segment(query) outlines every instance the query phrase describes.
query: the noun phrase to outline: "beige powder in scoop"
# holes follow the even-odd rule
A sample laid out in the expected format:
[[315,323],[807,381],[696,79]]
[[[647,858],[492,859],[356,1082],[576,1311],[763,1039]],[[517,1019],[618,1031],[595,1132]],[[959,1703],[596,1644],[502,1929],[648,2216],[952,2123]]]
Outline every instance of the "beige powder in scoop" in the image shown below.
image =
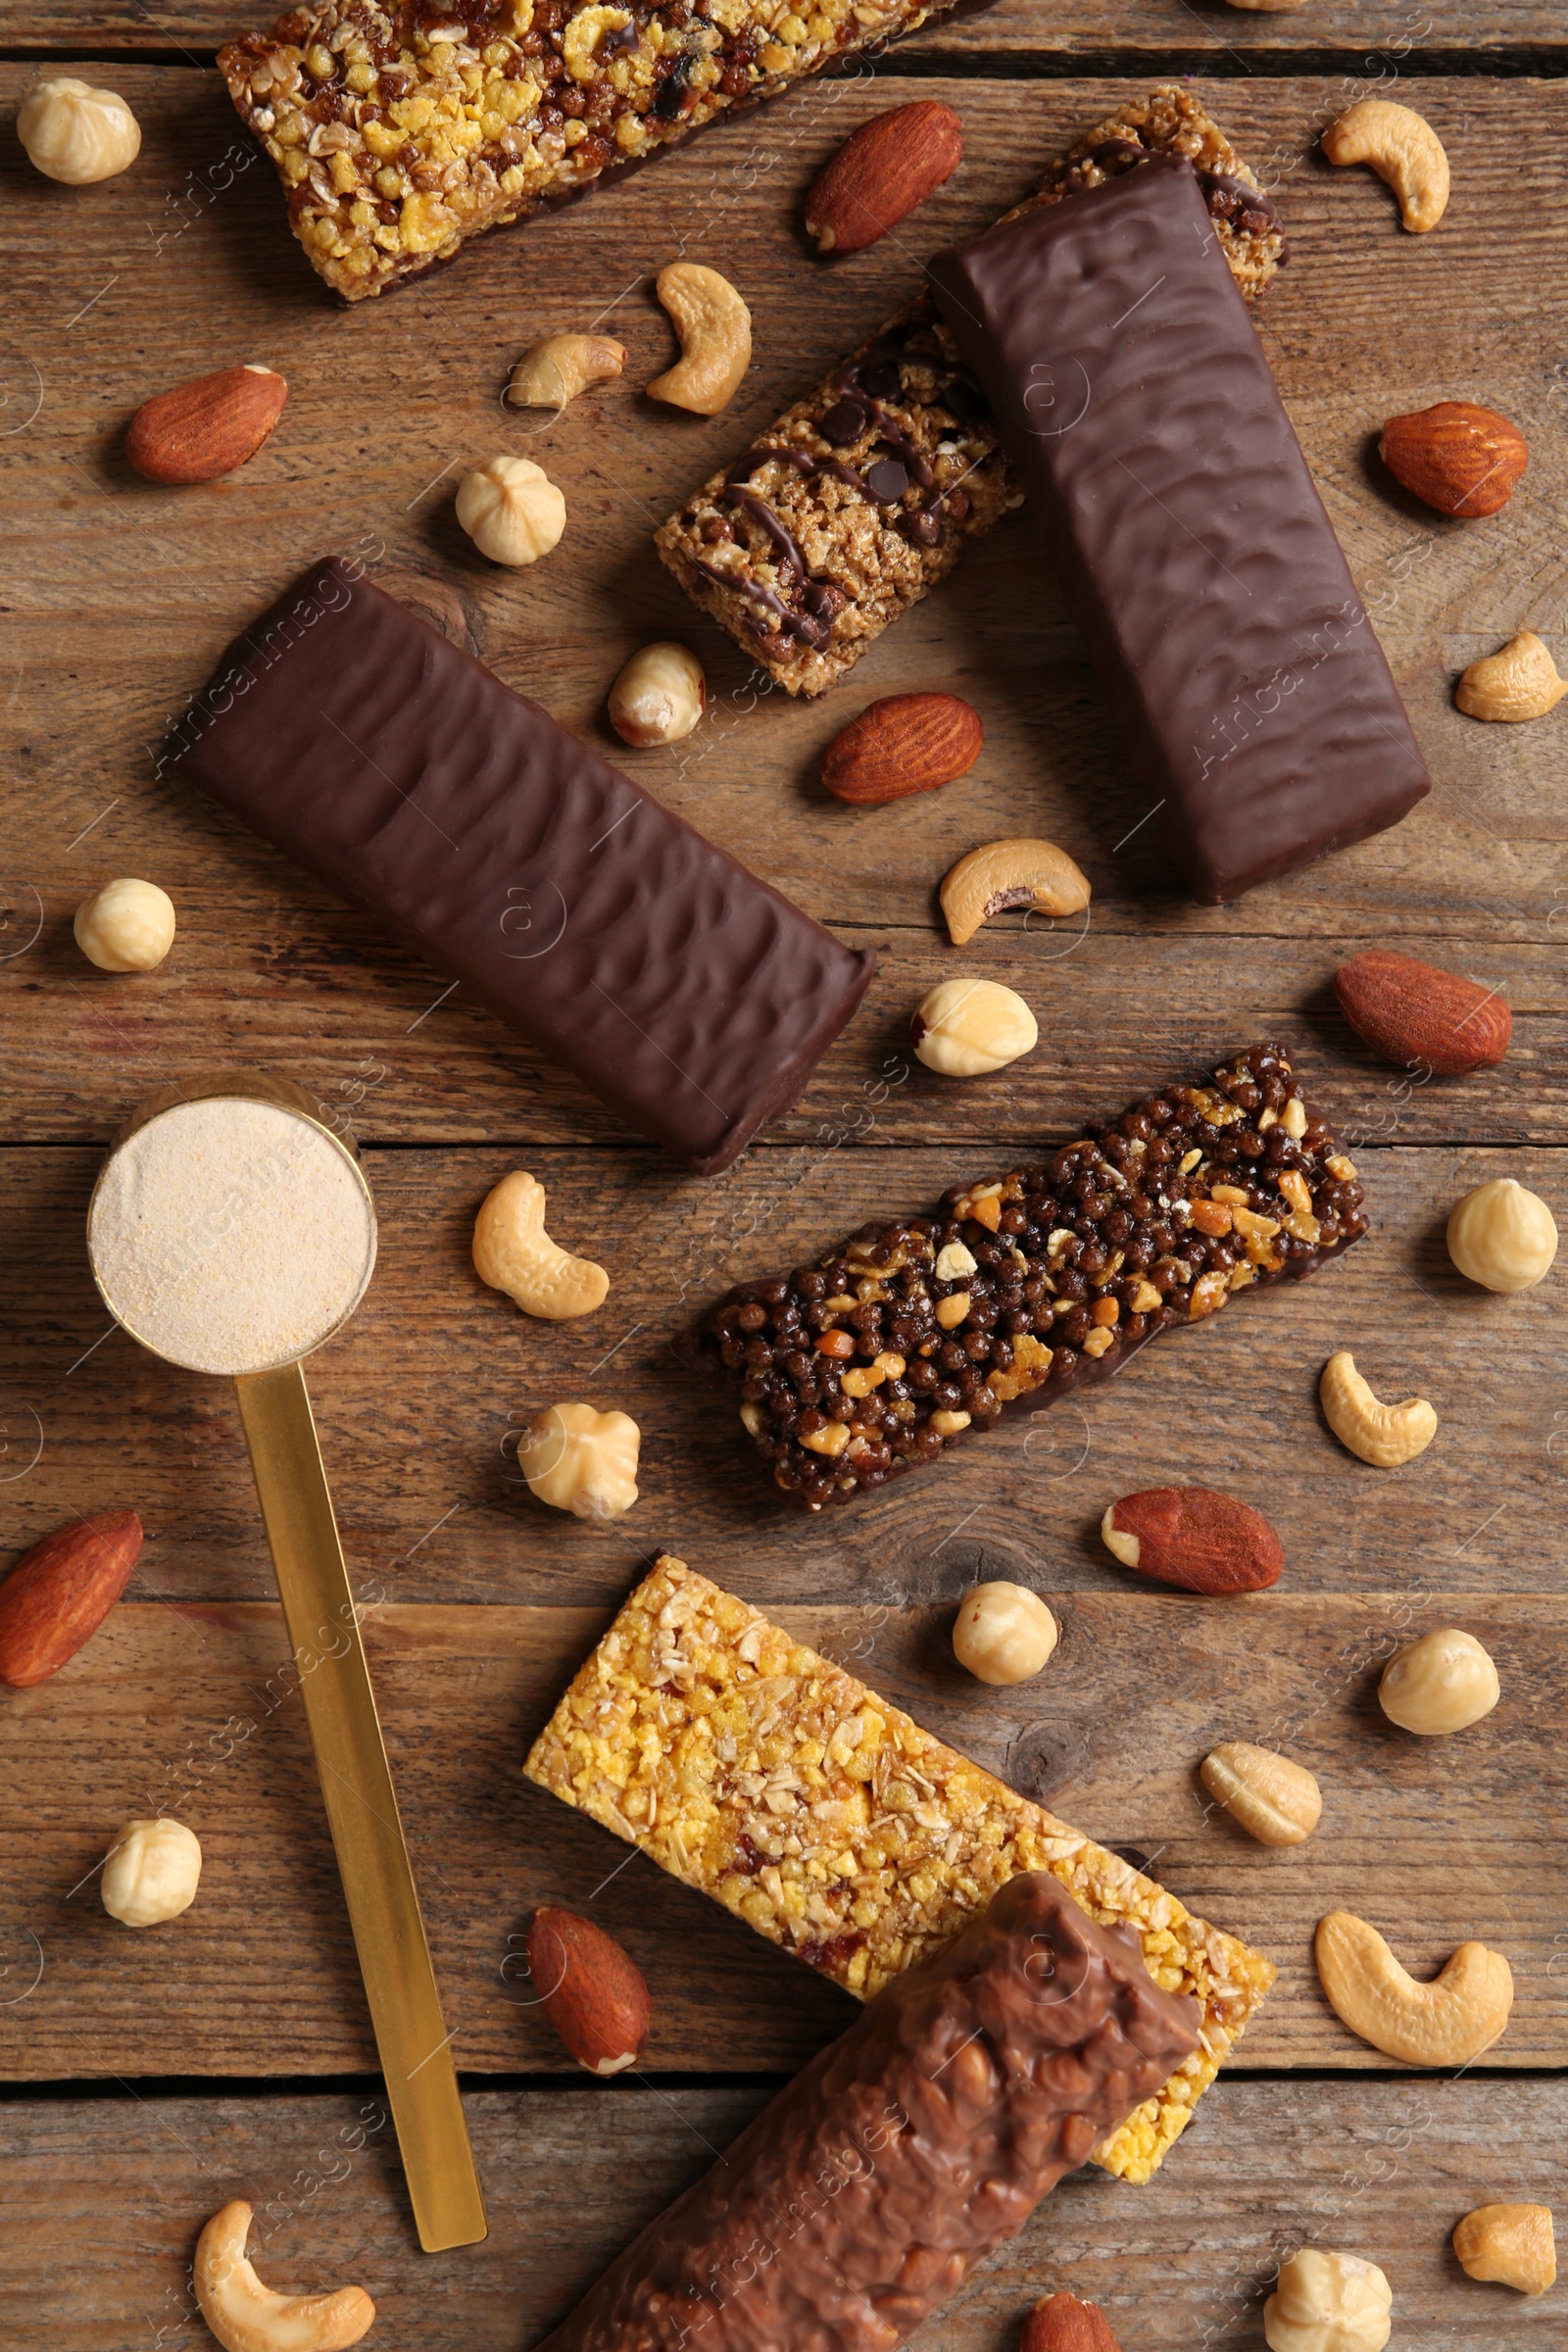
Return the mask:
[[100,1289],[113,1313],[139,1340],[170,1361],[203,1373],[235,1374],[267,1370],[291,1362],[320,1344],[354,1308],[369,1280],[375,1253],[374,1217],[355,1169],[338,1145],[309,1121],[267,1102],[221,1096],[182,1104],[161,1113],[127,1140],[105,1166],[89,1214],[89,1249]]

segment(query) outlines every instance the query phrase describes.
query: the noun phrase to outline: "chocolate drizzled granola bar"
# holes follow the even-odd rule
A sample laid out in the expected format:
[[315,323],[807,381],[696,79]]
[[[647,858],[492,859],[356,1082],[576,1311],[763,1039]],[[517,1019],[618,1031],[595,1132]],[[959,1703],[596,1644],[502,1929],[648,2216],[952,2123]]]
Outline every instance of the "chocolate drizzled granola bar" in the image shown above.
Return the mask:
[[633,6],[541,0],[326,0],[283,14],[267,34],[250,33],[220,51],[218,64],[240,115],[279,170],[294,233],[325,283],[349,302],[371,296],[456,253],[465,240],[581,191],[607,170],[635,164],[739,104],[764,99],[845,56],[918,26],[955,0],[637,0]]
[[[1020,501],[984,401],[927,297],[921,296],[782,416],[724,474],[712,477],[655,534],[659,554],[692,598],[792,695],[815,696],[834,683],[887,626],[951,571],[966,546]],[[1096,124],[1050,168],[1033,202],[1054,204],[1130,170],[1152,153],[1182,154],[1196,166],[1225,257],[1249,300],[1265,288],[1288,252],[1273,207],[1222,130],[1190,93],[1171,86]]]
[[849,1243],[790,1276],[739,1285],[675,1344],[684,1361],[709,1365],[740,1390],[740,1417],[782,1493],[811,1510],[852,1498],[992,1426],[1009,1405],[1035,1410],[1117,1370],[1132,1352],[1161,1332],[1206,1319],[1246,1286],[1307,1275],[1368,1231],[1356,1170],[1303,1097],[1286,1046],[1265,1042],[1195,1085],[1169,1085],[1038,1163],[948,1192],[935,1216],[864,1225]]
[[1132,1931],[1155,1984],[1200,2003],[1200,2048],[1094,2154],[1101,2166],[1133,2182],[1149,2180],[1273,1983],[1274,1968],[1262,1954],[1197,1918],[1152,1880],[925,1732],[902,1709],[677,1559],[662,1556],[571,1682],[525,1762],[527,1777],[642,1849],[662,1867],[862,1999],[972,1920],[1018,1872],[1049,1871],[1100,1925]]

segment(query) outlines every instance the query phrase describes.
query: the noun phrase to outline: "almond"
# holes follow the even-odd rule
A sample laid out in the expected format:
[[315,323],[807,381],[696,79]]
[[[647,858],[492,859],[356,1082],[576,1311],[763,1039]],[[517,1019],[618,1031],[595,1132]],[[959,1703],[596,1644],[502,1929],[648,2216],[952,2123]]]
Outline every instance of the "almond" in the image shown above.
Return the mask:
[[901,106],[865,122],[843,145],[815,178],[806,203],[806,226],[821,253],[851,253],[873,244],[949,179],[962,157],[962,127],[958,115],[941,102],[921,101]]
[[1468,402],[1444,402],[1421,412],[1392,417],[1384,426],[1379,452],[1393,475],[1417,497],[1444,514],[1468,518],[1495,514],[1506,502],[1529,463],[1527,446],[1517,427],[1499,414]]
[[599,2076],[612,2076],[635,2064],[650,2030],[651,2004],[645,1981],[631,1958],[610,1935],[593,1923],[563,1908],[541,1907],[535,1914],[524,1938],[530,1976],[541,2002],[566,2049],[587,2070]]
[[1124,1565],[1145,1576],[1200,1594],[1218,1596],[1264,1590],[1277,1582],[1285,1562],[1277,1533],[1258,1512],[1231,1495],[1200,1488],[1169,1488],[1143,1492],[1114,1501],[1103,1514],[1101,1531],[1105,1544]]
[[0,1681],[19,1690],[48,1681],[91,1638],[127,1584],[142,1545],[143,1528],[135,1511],[122,1510],[73,1522],[40,1541],[16,1564],[0,1591]]
[[956,695],[939,691],[899,695],[876,701],[828,744],[821,760],[821,780],[827,792],[857,807],[878,805],[940,787],[964,775],[977,760],[984,741],[980,715]]
[[1025,2318],[1018,2352],[1119,2352],[1118,2344],[1103,2314],[1097,2305],[1061,2291],[1038,2303]]
[[271,433],[286,402],[288,385],[278,373],[262,367],[247,364],[184,382],[145,403],[134,416],[126,436],[125,455],[138,471],[157,482],[186,484],[207,481],[232,472],[254,456]]
[[1494,990],[1390,950],[1370,949],[1354,956],[1335,973],[1334,990],[1347,1019],[1359,1036],[1388,1061],[1406,1066],[1423,1062],[1434,1074],[1460,1075],[1500,1062],[1511,1042],[1511,1013]]

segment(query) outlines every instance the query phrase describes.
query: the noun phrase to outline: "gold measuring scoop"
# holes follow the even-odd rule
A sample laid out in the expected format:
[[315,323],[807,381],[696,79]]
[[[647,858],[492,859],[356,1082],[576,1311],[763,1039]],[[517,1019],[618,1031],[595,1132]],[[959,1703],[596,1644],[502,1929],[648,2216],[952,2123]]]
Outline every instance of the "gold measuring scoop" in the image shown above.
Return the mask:
[[482,2241],[488,2226],[301,1359],[340,1330],[365,1295],[375,1262],[375,1207],[354,1149],[329,1127],[301,1089],[267,1077],[223,1073],[172,1087],[146,1101],[117,1135],[88,1205],[88,1246],[94,1276],[112,1315],[148,1350],[188,1370],[233,1378],[418,2234],[427,2252]]

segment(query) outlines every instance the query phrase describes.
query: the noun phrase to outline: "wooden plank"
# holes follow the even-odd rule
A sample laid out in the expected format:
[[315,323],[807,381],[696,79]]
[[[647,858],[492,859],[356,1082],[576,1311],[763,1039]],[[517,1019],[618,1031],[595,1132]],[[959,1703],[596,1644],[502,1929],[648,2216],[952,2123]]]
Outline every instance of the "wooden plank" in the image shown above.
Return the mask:
[[[915,1210],[954,1182],[1004,1164],[994,1147],[880,1152],[834,1148],[833,1136],[798,1151],[757,1152],[713,1184],[681,1176],[652,1153],[376,1151],[367,1156],[382,1224],[377,1276],[353,1327],[314,1361],[310,1375],[351,1562],[398,1598],[611,1602],[624,1592],[636,1558],[666,1546],[759,1600],[924,1597],[925,1560],[963,1583],[976,1570],[1090,1592],[1127,1590],[1097,1537],[1101,1512],[1116,1495],[1162,1482],[1218,1484],[1263,1503],[1283,1531],[1296,1593],[1389,1592],[1416,1577],[1433,1591],[1558,1592],[1568,1416],[1561,1390],[1560,1271],[1526,1296],[1499,1298],[1464,1283],[1447,1260],[1442,1231],[1451,1201],[1491,1174],[1512,1172],[1563,1210],[1568,1198],[1561,1153],[1389,1147],[1360,1154],[1376,1229],[1345,1258],[1305,1284],[1247,1296],[1201,1329],[1168,1335],[1108,1387],[1002,1427],[845,1509],[807,1518],[771,1492],[727,1393],[674,1364],[667,1339],[732,1281],[790,1268],[875,1214]],[[113,1328],[89,1278],[80,1235],[97,1154],[44,1148],[2,1154],[11,1310],[0,1329],[0,1541],[18,1547],[85,1509],[135,1505],[151,1534],[137,1586],[144,1594],[221,1599],[270,1595],[270,1572],[231,1392],[158,1363]],[[553,1232],[610,1268],[612,1290],[600,1313],[563,1326],[528,1321],[472,1274],[470,1220],[487,1188],[519,1160],[546,1183]],[[622,1522],[597,1530],[532,1501],[514,1464],[515,1432],[548,1402],[571,1396],[630,1411],[643,1433],[640,1502]],[[1441,1417],[1435,1446],[1400,1473],[1374,1472],[1342,1450],[1323,1423],[1315,1395],[1321,1364],[1348,1344],[1382,1395],[1428,1394]]]
[[[1063,1627],[1057,1657],[1038,1685],[999,1691],[974,1685],[952,1660],[944,1605],[781,1608],[783,1622],[1081,1829],[1141,1858],[1194,1910],[1266,1949],[1282,1974],[1241,2051],[1242,2066],[1385,2067],[1331,2015],[1316,1984],[1309,1940],[1323,1911],[1348,1906],[1384,1928],[1414,1974],[1428,1975],[1472,1935],[1508,1954],[1518,1987],[1512,2021],[1488,2065],[1516,2069],[1568,2062],[1568,1984],[1553,1974],[1563,1906],[1558,1831],[1567,1788],[1552,1698],[1568,1666],[1568,1629],[1552,1601],[1472,1589],[1434,1604],[1408,1588],[1343,1598],[1283,1592],[1228,1605],[1147,1592],[1058,1592],[1040,1579]],[[56,1680],[0,1706],[8,1804],[0,1840],[12,1999],[0,2005],[0,2074],[11,2080],[138,2073],[296,2074],[363,2069],[375,2063],[277,1609],[268,1603],[125,1604]],[[557,2069],[567,2064],[522,1975],[519,1934],[541,1900],[587,1908],[625,1940],[649,1979],[656,2022],[647,2070],[730,2072],[796,2065],[850,2014],[848,1999],[519,1775],[525,1747],[607,1619],[594,1610],[386,1604],[367,1621],[371,1662],[446,2006],[465,2071]],[[1504,1698],[1462,1741],[1418,1741],[1389,1726],[1374,1698],[1380,1662],[1411,1632],[1453,1620],[1474,1631],[1497,1659]],[[1285,1746],[1320,1777],[1324,1821],[1306,1845],[1280,1853],[1258,1847],[1205,1800],[1196,1770],[1206,1749],[1230,1736]],[[132,1935],[101,1912],[95,1869],[121,1824],[166,1804],[203,1839],[204,1883],[190,1914],[159,1932]],[[925,1568],[926,1591],[962,1586],[940,1557]]]
[[[272,2097],[74,2099],[0,2107],[9,2225],[0,2245],[0,2285],[28,2352],[100,2352],[107,2341],[177,2345],[202,2337],[187,2280],[198,2226],[223,2199],[242,2194],[257,2207],[252,2243],[263,2278],[292,2291],[357,2279],[377,2303],[377,2336],[407,2352],[515,2352],[561,2319],[639,2227],[695,2178],[762,2101],[761,2090],[681,2088],[672,2099],[625,2085],[468,2093],[466,2106],[492,2221],[485,2245],[432,2258],[416,2250],[390,2137],[373,2093]],[[1375,2259],[1390,2278],[1399,2352],[1504,2352],[1561,2342],[1561,2289],[1535,2302],[1464,2278],[1446,2243],[1455,2220],[1483,2200],[1550,2201],[1559,2191],[1568,2085],[1474,2079],[1420,2083],[1221,2082],[1153,2182],[1135,2191],[1090,2170],[1068,2177],[1023,2230],[913,2340],[917,2352],[1012,2352],[1022,2315],[1039,2295],[1063,2287],[1100,2303],[1129,2352],[1261,2347],[1260,2309],[1279,2260],[1304,2242]]]
[[[1340,947],[1394,936],[1515,989],[1531,1075],[1477,1132],[1531,1133],[1557,1092],[1559,1010],[1568,738],[1558,724],[1487,730],[1451,710],[1447,685],[1461,663],[1525,622],[1555,635],[1564,584],[1559,363],[1565,296],[1562,85],[1432,79],[1420,99],[1453,148],[1457,196],[1435,238],[1406,238],[1370,174],[1329,172],[1310,143],[1344,93],[1335,79],[1217,82],[1206,93],[1249,154],[1273,163],[1297,254],[1259,319],[1287,399],[1411,704],[1438,788],[1404,827],[1223,910],[1162,899],[1160,860],[1060,601],[1014,519],[870,653],[853,684],[817,706],[754,708],[741,657],[694,614],[651,555],[649,530],[690,485],[911,291],[924,254],[997,216],[1075,128],[1108,109],[1124,82],[930,81],[969,125],[969,157],[951,186],[868,254],[802,275],[800,194],[851,121],[901,91],[821,83],[722,130],[596,201],[480,244],[454,270],[350,315],[331,312],[286,235],[269,169],[246,159],[214,74],[125,65],[119,78],[147,125],[141,163],[85,198],[19,172],[9,203],[12,346],[0,477],[11,522],[3,756],[19,784],[5,853],[9,1132],[40,1140],[106,1133],[138,1082],[249,1052],[319,1063],[345,1088],[378,1060],[396,1072],[371,1113],[396,1134],[602,1139],[604,1121],[484,1014],[436,1001],[444,985],[228,821],[152,774],[150,746],[240,623],[325,544],[384,550],[382,576],[434,602],[504,675],[602,741],[605,686],[637,641],[674,631],[702,646],[716,701],[687,747],[640,758],[637,772],[673,805],[829,922],[889,947],[888,973],[793,1130],[809,1133],[901,1045],[914,983],[953,957],[937,937],[933,887],[959,850],[1004,832],[1046,833],[1078,855],[1097,888],[1092,935],[1053,983],[1065,939],[1000,929],[975,951],[987,968],[1022,970],[1054,1030],[1052,996],[1094,988],[1091,1077],[1119,1037],[1200,1034],[1226,1042],[1275,1007],[1317,1019]],[[990,747],[970,781],[893,808],[855,812],[827,803],[811,780],[820,747],[872,694],[947,679],[982,709]],[[282,429],[239,476],[193,492],[144,484],[119,455],[123,420],[152,389],[240,354],[281,367],[294,387]],[[1508,510],[1484,524],[1443,522],[1395,491],[1366,453],[1383,415],[1454,393],[1485,397],[1520,419],[1534,462]],[[647,277],[684,239],[733,271],[756,315],[758,364],[731,413],[709,422],[657,415],[632,397],[669,349]],[[565,488],[570,520],[562,552],[520,578],[483,566],[452,522],[450,475],[497,445],[540,454]],[[125,869],[164,881],[185,925],[161,976],[115,981],[84,969],[69,937],[70,911],[91,886]],[[521,341],[599,314],[632,348],[627,386],[583,399],[558,421],[499,413],[495,398]],[[2,71],[13,101],[27,69]]]
[[[1563,45],[1561,14],[1536,0],[1502,0],[1483,13],[1452,0],[1406,6],[1372,26],[1352,0],[1318,0],[1310,11],[1272,17],[1221,6],[1198,7],[1183,0],[1072,0],[1045,11],[1030,0],[996,0],[985,12],[898,42],[878,70],[896,75],[929,61],[1001,61],[1025,68],[1077,60],[1211,57],[1231,72],[1266,71],[1274,60],[1344,53],[1348,72],[1374,83],[1431,71],[1431,61],[1480,51],[1489,62],[1512,51],[1548,52]],[[6,48],[13,57],[46,53],[58,47],[81,47],[92,53],[203,56],[223,41],[273,20],[275,9],[240,0],[45,0],[7,28]]]

